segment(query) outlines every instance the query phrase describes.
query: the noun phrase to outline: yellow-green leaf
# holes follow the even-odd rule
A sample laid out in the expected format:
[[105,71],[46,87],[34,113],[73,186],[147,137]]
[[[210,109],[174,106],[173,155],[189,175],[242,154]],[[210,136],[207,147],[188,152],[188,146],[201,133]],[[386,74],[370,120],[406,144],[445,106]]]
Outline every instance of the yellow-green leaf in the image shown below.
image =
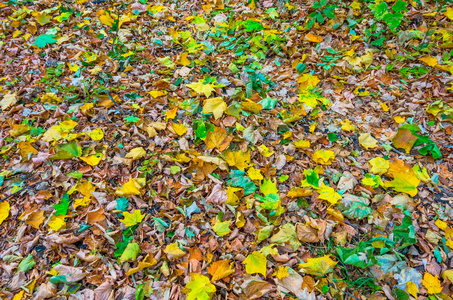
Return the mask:
[[253,274],[258,273],[264,275],[262,276],[266,276],[266,270],[267,260],[264,254],[261,253],[257,251],[252,252],[254,253],[249,254],[245,260],[241,263],[245,264],[246,273],[251,274]]
[[210,98],[205,100],[203,109],[203,113],[205,114],[209,113],[213,113],[213,115],[216,120],[220,118],[223,114],[227,108],[227,105],[220,96],[215,98]]
[[127,211],[123,213],[124,219],[121,219],[120,222],[122,222],[125,226],[130,227],[131,227],[140,223],[144,219],[145,215],[146,214],[141,214],[141,211],[137,209],[132,214],[128,212]]
[[307,263],[303,263],[299,264],[299,266],[303,272],[316,276],[324,276],[328,273],[333,271],[333,269],[337,263],[330,258],[329,255],[325,255],[325,256],[317,258],[309,258],[307,259]]
[[10,211],[10,206],[9,202],[6,201],[0,202],[0,226],[6,218],[8,218]]

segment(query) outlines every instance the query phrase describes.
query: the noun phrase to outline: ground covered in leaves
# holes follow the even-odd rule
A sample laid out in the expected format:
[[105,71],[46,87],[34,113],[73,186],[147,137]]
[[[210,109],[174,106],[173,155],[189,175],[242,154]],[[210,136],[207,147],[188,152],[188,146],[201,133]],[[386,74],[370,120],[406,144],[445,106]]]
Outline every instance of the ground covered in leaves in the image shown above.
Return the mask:
[[0,5],[0,293],[1,299],[356,299],[452,299],[453,264],[452,179],[453,137],[453,10],[451,1],[410,0],[302,1],[153,1],[123,2],[75,0],[57,1],[1,0]]

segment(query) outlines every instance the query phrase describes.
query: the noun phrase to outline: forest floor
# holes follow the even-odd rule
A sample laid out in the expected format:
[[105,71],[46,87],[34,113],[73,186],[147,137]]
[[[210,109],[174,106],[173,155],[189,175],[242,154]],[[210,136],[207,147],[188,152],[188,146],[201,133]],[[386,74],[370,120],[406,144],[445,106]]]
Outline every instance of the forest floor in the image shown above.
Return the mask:
[[149,1],[127,2],[72,0],[58,1],[0,0],[0,299],[202,299],[397,299],[452,299],[453,263],[453,4],[451,0],[264,1]]

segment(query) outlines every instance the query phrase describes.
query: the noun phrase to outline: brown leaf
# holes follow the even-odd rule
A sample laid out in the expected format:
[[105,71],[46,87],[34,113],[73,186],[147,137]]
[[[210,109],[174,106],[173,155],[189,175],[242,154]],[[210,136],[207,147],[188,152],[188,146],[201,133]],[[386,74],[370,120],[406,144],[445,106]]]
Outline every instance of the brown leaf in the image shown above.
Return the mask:
[[320,241],[320,240],[316,234],[313,229],[312,230],[309,226],[302,224],[297,224],[296,227],[296,231],[298,238],[301,242],[311,243],[315,243]]
[[214,131],[210,132],[208,132],[206,138],[205,142],[208,149],[212,149],[216,148],[220,151],[224,151],[229,145],[232,140],[232,136],[228,135],[225,129],[224,129],[220,127],[215,127]]

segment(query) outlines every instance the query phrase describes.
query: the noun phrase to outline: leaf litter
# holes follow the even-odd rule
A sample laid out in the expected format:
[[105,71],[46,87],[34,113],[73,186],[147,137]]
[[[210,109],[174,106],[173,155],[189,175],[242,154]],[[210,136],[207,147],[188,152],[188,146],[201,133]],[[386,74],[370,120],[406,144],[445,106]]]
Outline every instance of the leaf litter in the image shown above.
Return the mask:
[[0,160],[1,299],[451,299],[453,275],[452,173],[453,93],[453,13],[451,0],[283,1],[147,1],[127,2],[72,0],[63,2],[9,0],[1,1]]

